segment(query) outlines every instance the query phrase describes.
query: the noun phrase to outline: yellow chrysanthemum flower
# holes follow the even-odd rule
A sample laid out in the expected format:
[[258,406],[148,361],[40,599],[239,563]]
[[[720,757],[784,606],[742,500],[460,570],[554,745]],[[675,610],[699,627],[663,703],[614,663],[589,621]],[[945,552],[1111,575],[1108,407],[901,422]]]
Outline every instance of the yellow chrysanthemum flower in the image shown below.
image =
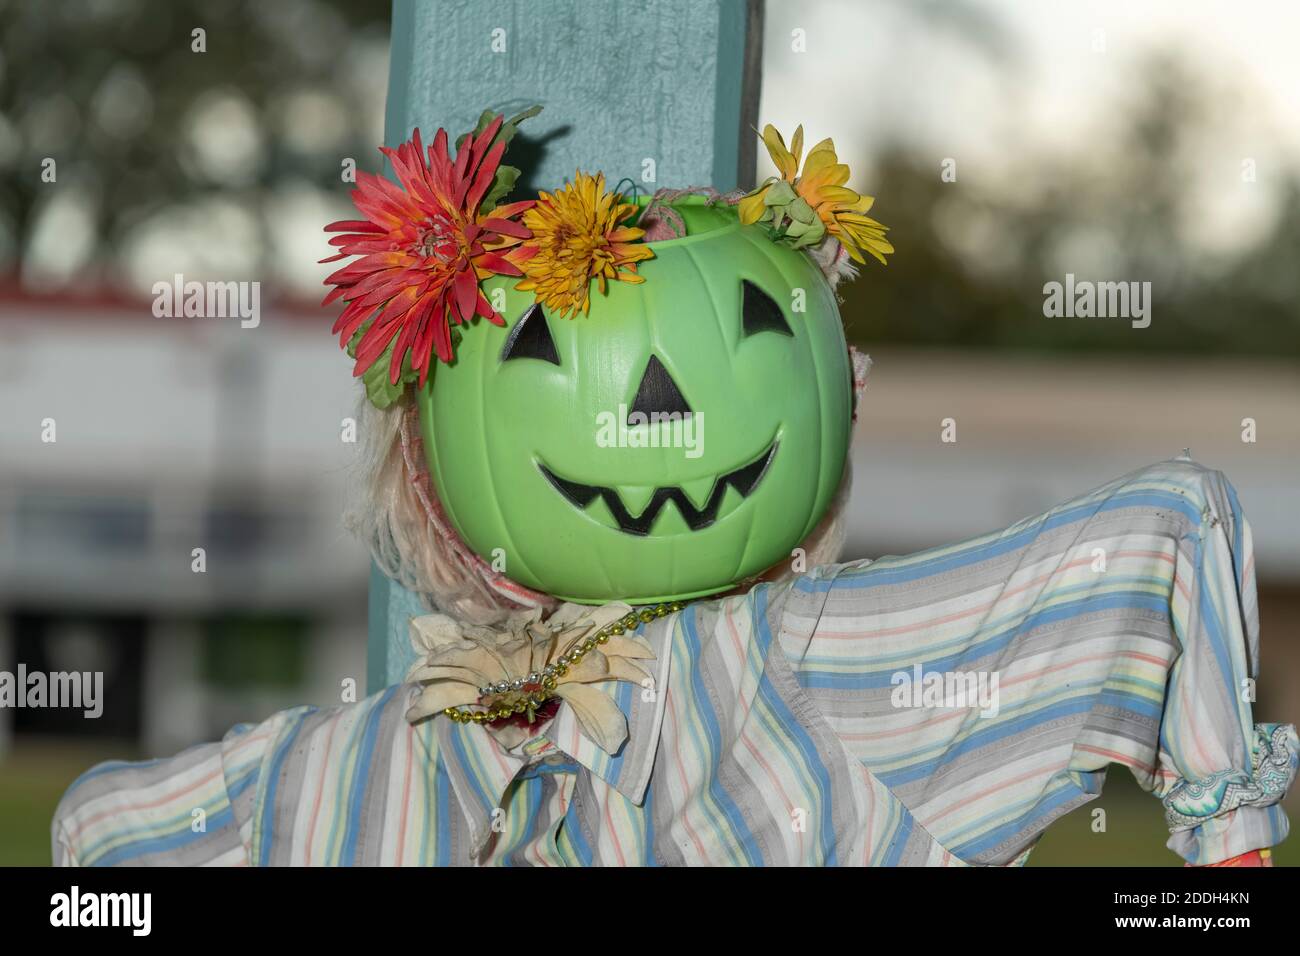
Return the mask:
[[645,278],[636,274],[636,262],[653,257],[653,251],[639,241],[645,233],[642,229],[619,224],[638,209],[635,204],[621,202],[622,196],[606,191],[603,173],[595,176],[576,171],[573,182],[553,193],[541,192],[538,203],[524,214],[524,223],[533,235],[525,245],[536,250],[522,265],[526,278],[516,288],[534,292],[541,303],[566,318],[590,309],[589,287],[592,279],[597,280],[602,294],[606,293],[608,280],[641,283]]
[[739,219],[745,223],[770,221],[782,237],[789,237],[798,246],[811,245],[828,233],[836,238],[855,261],[864,262],[864,251],[885,264],[885,256],[895,250],[884,236],[888,227],[865,215],[875,201],[873,197],[859,194],[845,185],[850,175],[848,166],[839,162],[833,142],[828,138],[818,143],[809,151],[801,174],[799,170],[804,134],[801,124],[796,130],[788,149],[778,130],[768,123],[761,136],[780,175],[770,178],[740,201],[738,208]]

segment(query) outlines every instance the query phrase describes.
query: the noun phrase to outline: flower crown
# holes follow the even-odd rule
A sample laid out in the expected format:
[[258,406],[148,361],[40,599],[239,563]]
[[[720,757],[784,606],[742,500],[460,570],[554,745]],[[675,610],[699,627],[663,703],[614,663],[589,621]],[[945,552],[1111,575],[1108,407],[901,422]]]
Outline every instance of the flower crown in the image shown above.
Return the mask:
[[589,313],[592,281],[604,295],[610,281],[643,283],[636,264],[655,255],[648,243],[681,223],[668,202],[686,192],[709,192],[710,199],[736,205],[740,223],[763,225],[773,241],[808,250],[832,279],[855,274],[850,262],[863,263],[865,252],[883,263],[893,248],[885,237],[886,227],[865,215],[875,200],[846,187],[850,169],[839,161],[829,138],[812,147],[799,171],[804,129],[798,127],[789,147],[771,124],[761,136],[779,173],[750,192],[723,196],[711,190],[661,191],[644,207],[607,188],[604,175],[575,172],[573,180],[554,192],[539,192],[537,198],[505,203],[521,172],[501,161],[520,123],[541,111],[534,107],[508,119],[489,110],[483,113],[475,129],[457,139],[453,158],[445,129],[439,129],[426,152],[418,130],[396,149],[381,147],[399,182],[360,171],[351,198],[364,219],[336,221],[325,227],[337,252],[322,263],[358,256],[324,280],[333,287],[322,304],[342,300],[347,304],[333,326],[374,404],[382,409],[399,399],[408,383],[424,386],[435,358],[450,363],[454,356],[453,326],[468,325],[476,315],[502,327],[506,323],[480,288],[494,274],[518,278],[515,289],[534,292],[537,301],[565,318]]

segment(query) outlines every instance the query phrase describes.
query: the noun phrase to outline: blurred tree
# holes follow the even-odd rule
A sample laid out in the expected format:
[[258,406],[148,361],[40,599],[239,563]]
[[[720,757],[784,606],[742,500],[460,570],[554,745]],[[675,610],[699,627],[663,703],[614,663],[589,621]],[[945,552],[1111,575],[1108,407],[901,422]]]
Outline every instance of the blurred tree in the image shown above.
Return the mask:
[[[1017,167],[1004,177],[956,187],[941,181],[937,166],[899,145],[884,150],[871,189],[880,198],[873,212],[886,222],[898,251],[886,269],[867,268],[863,280],[847,285],[843,310],[850,339],[863,348],[881,343],[1072,352],[1100,351],[1183,352],[1300,356],[1300,178],[1294,168],[1281,170],[1281,203],[1272,228],[1256,241],[1232,251],[1211,254],[1198,247],[1186,225],[1204,217],[1196,184],[1204,163],[1201,144],[1213,137],[1226,94],[1210,88],[1184,54],[1158,50],[1136,64],[1128,88],[1142,91],[1121,114],[1110,119],[1104,137],[1080,128],[1077,147],[1062,155],[1009,153]],[[1151,327],[1136,331],[1123,319],[1048,318],[1043,315],[1043,283],[1063,280],[1068,270],[1081,279],[1151,281],[1154,303]],[[1118,143],[1116,152],[1097,155],[1095,142]],[[1242,188],[1225,174],[1222,189]]]
[[[343,195],[341,160],[353,156],[365,169],[378,167],[389,4],[372,0],[248,0],[62,0],[58,3],[0,2],[0,247],[0,275],[17,275],[27,259],[44,257],[58,281],[60,254],[67,267],[62,278],[84,288],[97,282],[126,285],[127,264],[122,259],[141,225],[165,209],[189,232],[202,232],[204,217],[238,213],[257,226],[234,234],[255,248],[244,251],[253,262],[265,261],[275,208],[266,200],[285,183]],[[57,161],[58,190],[41,180],[42,161]],[[204,52],[194,51],[196,28],[203,30]],[[58,208],[57,197],[76,197],[70,209]]]

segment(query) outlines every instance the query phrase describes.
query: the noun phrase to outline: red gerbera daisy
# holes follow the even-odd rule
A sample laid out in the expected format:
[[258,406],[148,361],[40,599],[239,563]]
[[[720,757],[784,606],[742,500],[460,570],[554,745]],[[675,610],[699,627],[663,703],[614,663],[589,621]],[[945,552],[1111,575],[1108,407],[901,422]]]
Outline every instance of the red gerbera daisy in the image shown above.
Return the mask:
[[517,220],[535,201],[516,202],[480,211],[480,207],[496,179],[508,136],[499,137],[504,117],[498,116],[480,132],[468,134],[451,159],[446,130],[439,129],[425,159],[419,131],[395,150],[380,148],[392,163],[401,188],[381,176],[360,172],[352,200],[366,219],[338,221],[325,227],[326,231],[348,233],[329,239],[340,251],[323,263],[359,254],[360,258],[330,275],[324,283],[335,286],[322,304],[342,299],[348,303],[333,327],[344,347],[372,316],[355,349],[354,376],[360,376],[393,345],[388,371],[389,382],[398,383],[407,354],[421,386],[426,382],[434,353],[446,363],[453,358],[450,325],[467,323],[477,314],[500,326],[505,323],[479,289],[480,280],[494,274],[522,276],[519,264],[533,252],[519,246],[531,233]]

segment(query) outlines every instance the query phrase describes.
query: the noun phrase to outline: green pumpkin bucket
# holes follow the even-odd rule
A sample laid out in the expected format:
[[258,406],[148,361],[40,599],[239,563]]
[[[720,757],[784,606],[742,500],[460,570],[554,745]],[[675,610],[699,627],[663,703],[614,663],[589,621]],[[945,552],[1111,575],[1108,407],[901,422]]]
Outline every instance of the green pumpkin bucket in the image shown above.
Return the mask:
[[685,224],[685,236],[648,243],[655,257],[639,264],[645,283],[611,282],[603,296],[593,288],[589,314],[567,319],[551,313],[507,276],[486,279],[481,289],[507,319],[504,328],[480,321],[459,338],[453,363],[439,365],[416,395],[432,483],[450,520],[469,547],[509,579],[569,601],[650,603],[718,593],[789,558],[826,512],[842,476],[849,439],[852,396],[850,361],[834,294],[818,266],[807,253],[773,241],[759,225],[741,225],[733,208],[690,195],[671,203]]

